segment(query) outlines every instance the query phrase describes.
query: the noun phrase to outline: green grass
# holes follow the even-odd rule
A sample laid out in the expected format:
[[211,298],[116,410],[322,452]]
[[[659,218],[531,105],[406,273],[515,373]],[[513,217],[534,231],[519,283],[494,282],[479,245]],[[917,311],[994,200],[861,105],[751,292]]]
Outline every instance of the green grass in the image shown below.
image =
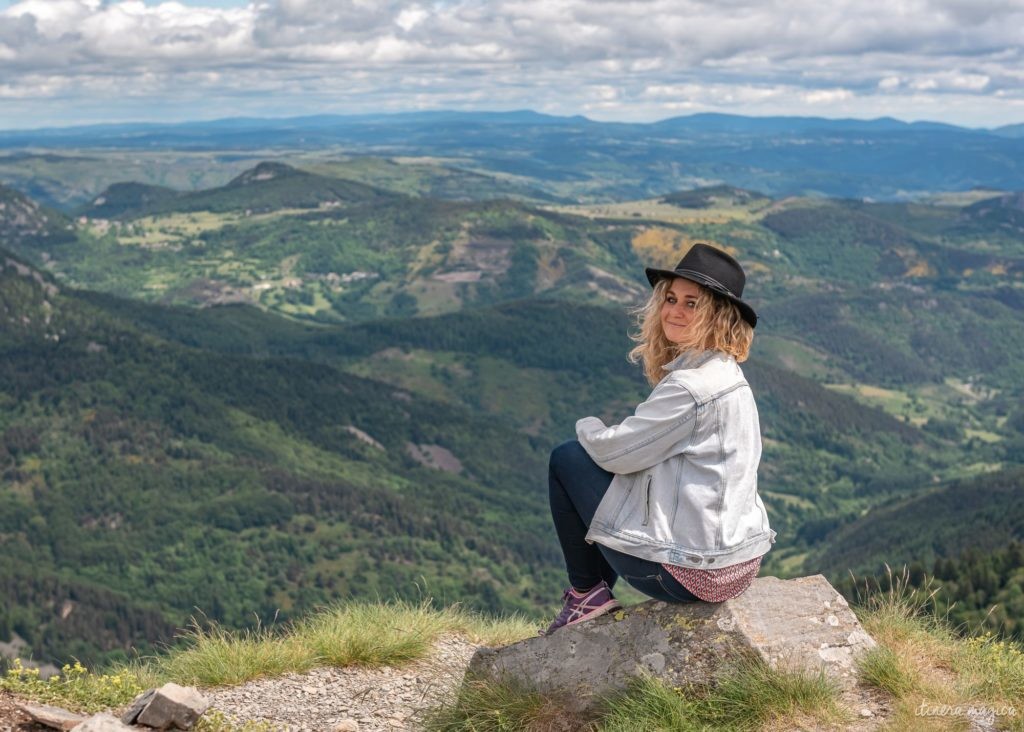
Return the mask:
[[183,636],[184,648],[154,660],[152,668],[156,675],[183,684],[203,686],[236,685],[254,678],[306,671],[316,665],[317,658],[310,648],[289,634],[276,634],[260,627],[242,632],[232,632],[216,626],[203,628],[197,623]]
[[521,730],[536,732],[564,729],[573,723],[566,713],[563,700],[537,692],[524,683],[511,680],[496,683],[485,679],[467,678],[454,698],[446,704],[426,712],[423,717],[423,726],[429,732],[510,732]]
[[425,657],[432,645],[442,633],[462,630],[475,623],[469,616],[456,609],[437,611],[425,603],[417,604],[400,602],[387,604],[367,603],[355,603],[333,607],[317,614],[297,625],[293,634],[296,641],[322,663],[337,666],[359,665],[367,666],[397,665]]
[[83,712],[96,712],[127,704],[146,688],[133,668],[124,667],[111,673],[93,673],[79,663],[65,665],[60,674],[42,680],[38,668],[25,668],[19,659],[15,659],[11,667],[0,680],[0,689],[46,704],[59,706]]
[[817,719],[824,722],[838,722],[844,717],[837,703],[838,689],[823,673],[796,672],[775,670],[759,660],[746,660],[705,695],[697,695],[699,718],[718,728],[735,729],[757,729],[774,721],[784,719]]
[[887,692],[893,696],[900,697],[917,690],[920,684],[916,673],[905,661],[890,648],[883,646],[877,646],[863,656],[859,664],[860,677],[863,682]]
[[1024,730],[1024,649],[1020,644],[996,638],[990,634],[965,638],[960,633],[971,633],[971,628],[953,628],[945,617],[936,615],[931,601],[935,593],[927,582],[923,590],[910,587],[908,572],[890,573],[890,590],[867,597],[857,612],[865,628],[880,645],[860,660],[858,669],[861,681],[885,692],[892,697],[891,728],[909,730],[967,728],[967,710],[985,709],[993,712],[999,729]]
[[755,340],[754,355],[772,364],[789,370],[807,378],[827,379],[835,369],[829,365],[827,355],[791,338],[760,334]]
[[278,732],[278,727],[271,723],[240,720],[230,717],[218,710],[213,710],[205,713],[199,720],[193,729],[197,732]]
[[390,602],[354,602],[328,607],[276,632],[261,627],[239,632],[195,623],[181,638],[181,646],[150,660],[136,672],[151,673],[157,678],[202,686],[234,685],[256,678],[303,672],[317,666],[397,666],[427,657],[434,643],[444,634],[457,633],[474,642],[489,645],[504,645],[536,633],[536,623],[522,617],[492,618],[469,612],[458,605],[436,610],[428,601],[419,602],[394,601]]
[[[996,704],[1010,700],[1024,700],[1024,651],[1020,644],[998,639],[990,633],[985,635],[971,638],[959,645],[955,654],[955,664],[965,678],[965,691],[968,697],[988,700]],[[1018,715],[1024,715],[1024,709],[1018,709]]]

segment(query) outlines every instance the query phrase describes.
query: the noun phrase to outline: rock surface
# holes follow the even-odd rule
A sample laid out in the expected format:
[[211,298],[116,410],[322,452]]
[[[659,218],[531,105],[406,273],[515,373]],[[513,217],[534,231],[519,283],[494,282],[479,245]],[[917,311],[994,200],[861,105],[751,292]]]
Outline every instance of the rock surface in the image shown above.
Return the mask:
[[127,708],[121,716],[121,721],[125,724],[133,724],[141,712],[152,698],[155,693],[156,689],[150,689],[145,691],[135,698],[131,704]]
[[88,718],[85,722],[74,728],[76,732],[133,732],[134,728],[124,725],[118,718],[106,713],[100,713]]
[[61,708],[47,705],[23,704],[19,708],[36,722],[57,730],[70,730],[83,722],[87,717]]
[[527,682],[543,692],[566,695],[566,703],[583,712],[604,692],[624,689],[637,674],[648,673],[674,686],[713,683],[737,658],[752,653],[774,668],[822,670],[845,690],[856,685],[855,659],[875,645],[842,597],[821,575],[788,580],[760,577],[740,597],[721,603],[668,604],[654,600],[575,626],[564,628],[547,637],[531,638],[501,649],[480,649],[470,663],[469,672],[491,678],[510,677]]

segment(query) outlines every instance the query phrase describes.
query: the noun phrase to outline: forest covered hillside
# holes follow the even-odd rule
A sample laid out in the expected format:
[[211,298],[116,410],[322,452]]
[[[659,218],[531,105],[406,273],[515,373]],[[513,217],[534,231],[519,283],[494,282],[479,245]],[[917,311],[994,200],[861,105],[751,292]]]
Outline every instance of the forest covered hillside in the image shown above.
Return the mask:
[[[534,537],[543,532],[544,488],[530,476],[543,473],[543,456],[527,436],[458,407],[319,364],[289,359],[256,359],[197,351],[153,338],[67,292],[48,291],[29,269],[9,258],[1,273],[4,314],[24,327],[4,330],[0,383],[3,387],[2,581],[13,601],[0,611],[0,636],[16,632],[40,658],[85,657],[168,638],[197,609],[231,626],[316,605],[339,595],[416,597],[424,590],[449,601],[472,598],[478,607],[530,609],[556,591],[553,542],[537,544]],[[82,633],[91,624],[110,633]]]

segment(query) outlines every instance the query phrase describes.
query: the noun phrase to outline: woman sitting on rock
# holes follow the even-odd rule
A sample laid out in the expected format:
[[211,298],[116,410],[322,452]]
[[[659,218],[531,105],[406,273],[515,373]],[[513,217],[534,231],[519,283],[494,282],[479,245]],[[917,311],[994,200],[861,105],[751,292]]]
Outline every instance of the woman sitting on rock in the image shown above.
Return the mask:
[[761,440],[756,402],[738,364],[747,358],[758,316],[741,298],[746,278],[738,262],[723,251],[700,243],[693,245],[674,270],[645,269],[654,292],[641,312],[641,328],[629,360],[641,361],[653,391],[622,424],[607,426],[597,417],[586,417],[576,422],[577,439],[562,444],[552,452],[549,470],[550,503],[571,586],[564,594],[564,607],[545,633],[599,616],[620,606],[611,592],[619,576],[645,595],[668,602],[723,601],[739,595],[750,585],[775,537],[757,490],[757,470],[761,453]]

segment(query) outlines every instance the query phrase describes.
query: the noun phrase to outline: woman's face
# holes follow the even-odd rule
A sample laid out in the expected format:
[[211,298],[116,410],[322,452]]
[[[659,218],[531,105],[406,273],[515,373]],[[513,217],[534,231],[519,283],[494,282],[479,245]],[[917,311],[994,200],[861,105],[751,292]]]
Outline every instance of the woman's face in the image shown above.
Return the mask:
[[663,332],[668,340],[673,343],[677,343],[683,339],[687,329],[694,316],[697,302],[700,292],[700,286],[695,282],[682,278],[673,279],[662,303],[660,313],[660,321]]

